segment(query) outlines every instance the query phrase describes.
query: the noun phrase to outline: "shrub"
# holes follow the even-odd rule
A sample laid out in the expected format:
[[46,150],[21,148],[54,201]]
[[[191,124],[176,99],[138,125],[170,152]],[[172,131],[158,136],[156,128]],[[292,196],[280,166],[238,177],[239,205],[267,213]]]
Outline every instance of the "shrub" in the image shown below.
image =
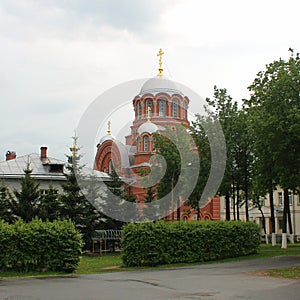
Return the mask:
[[129,224],[124,227],[122,234],[122,239],[123,251],[122,258],[125,266],[143,266],[159,264],[200,262],[252,254],[257,252],[260,242],[260,227],[256,224],[251,222],[227,221],[221,221],[213,222],[201,221],[199,222],[176,222],[170,223],[166,222]]
[[4,271],[9,270],[26,272],[31,271],[59,271],[72,272],[77,268],[80,257],[82,244],[81,237],[71,221],[63,220],[65,221],[44,222],[38,219],[35,219],[27,224],[20,220],[11,225],[3,221],[0,221],[0,269]]

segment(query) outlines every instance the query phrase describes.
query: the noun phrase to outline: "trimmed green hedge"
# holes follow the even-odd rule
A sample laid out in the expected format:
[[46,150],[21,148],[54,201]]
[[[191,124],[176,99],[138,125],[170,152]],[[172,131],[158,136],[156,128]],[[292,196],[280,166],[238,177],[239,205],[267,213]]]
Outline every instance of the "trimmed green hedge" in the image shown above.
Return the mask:
[[158,264],[183,263],[197,262],[221,259],[252,254],[257,252],[260,244],[260,227],[256,224],[251,222],[229,221],[218,221],[214,222],[204,221],[198,222],[175,222],[171,223],[167,222],[128,224],[123,228],[122,237],[123,254],[122,258],[125,266],[146,266]]
[[0,221],[0,270],[5,271],[19,271],[23,272],[34,271],[59,271],[72,272],[77,268],[81,254],[82,240],[80,235],[71,221],[63,220],[65,221],[44,222],[35,218],[32,222],[26,223],[22,221],[18,221],[13,224],[9,224],[1,220]]

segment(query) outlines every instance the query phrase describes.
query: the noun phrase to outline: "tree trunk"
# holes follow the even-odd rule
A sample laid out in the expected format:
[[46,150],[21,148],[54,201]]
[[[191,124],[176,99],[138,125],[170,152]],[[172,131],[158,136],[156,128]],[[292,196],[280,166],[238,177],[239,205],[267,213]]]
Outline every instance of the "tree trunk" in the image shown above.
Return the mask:
[[233,217],[235,221],[236,219],[236,208],[235,204],[236,206],[235,196],[235,192],[234,183],[232,183],[232,196],[233,206],[232,204],[233,208]]
[[287,248],[287,214],[289,205],[288,190],[286,189],[285,188],[283,193],[284,199],[284,205],[283,216],[282,233],[282,247],[280,248]]
[[239,208],[240,200],[239,189],[238,187],[236,193],[237,191],[237,198],[236,205],[237,211],[236,209],[237,213],[237,220],[240,220],[240,212]]
[[230,219],[230,196],[228,192],[227,192],[225,196],[226,213],[226,220],[229,221]]
[[248,182],[247,165],[247,156],[245,153],[245,167],[244,171],[245,179],[244,177],[245,183],[245,209],[246,217],[246,221],[249,221],[249,213],[248,196]]
[[293,243],[294,243],[293,234],[293,230],[291,217],[290,208],[290,201],[287,209],[287,217],[289,229],[290,238],[290,242]]
[[268,237],[266,229],[266,225],[265,218],[263,211],[260,204],[259,206],[258,204],[258,209],[260,212],[262,216],[262,223],[265,236],[266,242],[266,244],[270,243],[268,241]]
[[275,246],[276,244],[276,233],[275,229],[276,229],[275,221],[274,204],[273,190],[272,185],[269,191],[270,206],[271,220],[270,218],[271,223],[272,231],[271,229],[272,239],[272,246]]
[[199,201],[196,203],[198,203],[197,206],[197,219],[199,222],[200,218],[200,208]]

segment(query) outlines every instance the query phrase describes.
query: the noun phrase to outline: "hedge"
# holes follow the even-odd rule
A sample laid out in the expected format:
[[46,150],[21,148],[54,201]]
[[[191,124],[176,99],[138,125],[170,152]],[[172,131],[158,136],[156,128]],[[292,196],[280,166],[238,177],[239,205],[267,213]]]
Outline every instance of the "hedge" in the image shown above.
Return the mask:
[[215,222],[203,221],[197,222],[175,222],[171,223],[167,222],[128,224],[123,228],[122,237],[122,242],[123,252],[122,257],[124,266],[146,266],[158,264],[183,263],[188,263],[215,260],[252,254],[257,253],[260,242],[260,227],[256,224],[252,222],[228,221],[217,221]]
[[77,268],[80,257],[82,245],[82,240],[80,235],[71,221],[65,220],[64,221],[44,222],[38,219],[35,219],[27,224],[20,220],[11,225],[1,220],[0,221],[0,270],[5,271],[19,271],[23,272],[36,271],[59,271],[72,272]]

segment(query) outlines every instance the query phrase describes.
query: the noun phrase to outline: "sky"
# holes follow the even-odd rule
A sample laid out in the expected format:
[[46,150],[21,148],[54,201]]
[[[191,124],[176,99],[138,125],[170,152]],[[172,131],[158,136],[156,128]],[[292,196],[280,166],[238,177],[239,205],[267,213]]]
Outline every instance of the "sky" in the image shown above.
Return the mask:
[[[249,97],[248,87],[253,81],[258,72],[265,69],[265,65],[281,57],[287,59],[289,55],[288,48],[293,48],[296,52],[300,52],[299,16],[300,2],[291,0],[282,1],[254,0],[250,1],[220,0],[109,0],[88,1],[80,0],[67,1],[51,0],[36,1],[30,0],[0,0],[0,97],[1,101],[0,136],[0,160],[4,160],[7,150],[16,151],[18,156],[39,152],[40,146],[47,146],[49,156],[64,160],[79,120],[91,103],[100,95],[114,86],[127,81],[141,78],[152,77],[157,74],[158,62],[157,53],[160,48],[164,50],[163,65],[165,74],[174,80],[188,86],[203,98],[212,97],[214,85],[220,88],[226,88],[229,94],[237,101]],[[113,121],[111,127],[113,135],[123,124]],[[123,122],[128,123],[132,115],[129,107]]]

